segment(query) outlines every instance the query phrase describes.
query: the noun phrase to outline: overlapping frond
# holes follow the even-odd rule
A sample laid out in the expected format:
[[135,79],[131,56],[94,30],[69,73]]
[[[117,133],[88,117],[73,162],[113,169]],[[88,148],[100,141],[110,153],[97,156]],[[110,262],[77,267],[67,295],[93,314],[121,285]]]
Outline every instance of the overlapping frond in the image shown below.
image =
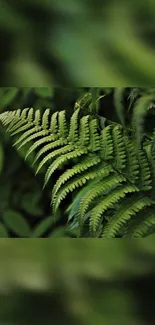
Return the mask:
[[[112,208],[114,204],[120,201],[120,199],[123,199],[127,193],[131,193],[137,191],[139,189],[132,185],[133,186],[128,185],[124,185],[120,187],[113,190],[108,194],[106,195],[104,199],[102,199],[100,203],[92,209],[91,215],[90,218],[90,231],[95,234],[97,230],[100,218],[107,209]],[[107,228],[110,224],[110,222],[109,222]],[[122,220],[124,219],[120,218],[122,222]],[[106,227],[105,230],[106,232]]]
[[117,211],[112,217],[104,228],[103,232],[102,237],[107,238],[112,238],[116,236],[119,232],[122,226],[124,226],[128,220],[130,220],[132,216],[133,216],[147,206],[149,206],[153,203],[152,202],[147,196],[144,196],[138,193],[127,200],[124,200],[121,205],[119,209]]
[[92,187],[94,188],[90,188],[87,192],[82,198],[79,210],[79,218],[80,224],[84,217],[84,216],[89,208],[90,205],[96,197],[105,193],[116,186],[116,185],[121,183],[121,182],[125,181],[125,179],[122,175],[118,175],[115,173],[114,173],[103,179],[96,184],[97,185]]
[[150,206],[147,206],[139,212],[136,215],[136,219],[134,216],[131,220],[130,223],[126,229],[124,236],[126,238],[135,238],[146,237],[151,231],[151,229],[154,229],[155,223],[155,218],[154,205]]

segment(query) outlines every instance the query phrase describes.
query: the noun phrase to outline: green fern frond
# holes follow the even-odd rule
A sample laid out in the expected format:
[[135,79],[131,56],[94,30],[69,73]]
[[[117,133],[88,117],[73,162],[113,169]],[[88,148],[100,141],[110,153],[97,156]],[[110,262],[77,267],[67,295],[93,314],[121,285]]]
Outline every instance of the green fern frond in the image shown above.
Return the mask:
[[50,110],[48,107],[48,110],[47,108],[43,114],[42,121],[42,125],[43,129],[47,130],[49,127],[49,118]]
[[89,93],[82,94],[78,99],[75,104],[74,109],[74,110],[81,109],[83,110],[84,108],[89,106],[91,104],[92,100],[92,95],[89,91]]
[[[36,175],[39,171],[48,161],[53,159],[54,157],[59,156],[66,154],[65,157],[71,157],[69,156],[70,155],[66,156],[67,154],[68,153],[73,150],[73,146],[70,144],[68,145],[66,145],[63,147],[53,151],[54,152],[51,152],[43,158],[39,165],[37,170],[36,173]],[[75,159],[76,155],[76,151],[73,151],[73,156]],[[66,158],[66,160],[68,159],[70,158]]]
[[57,134],[58,130],[58,116],[59,112],[54,112],[56,113],[52,114],[50,124],[50,129],[49,130],[51,134]]
[[31,127],[36,126],[36,129],[37,131],[39,126],[37,124],[37,127],[34,123],[32,119],[33,119],[33,117],[34,111],[32,107],[31,109],[26,112],[28,113],[25,118],[21,116],[23,115],[21,113],[20,111],[18,115],[15,115],[14,120],[19,123],[13,125],[15,126],[7,131],[11,133],[11,137],[12,136],[19,133],[24,131],[30,128]]
[[113,163],[114,168],[115,168],[119,171],[120,171],[125,168],[126,156],[126,154],[124,142],[124,138],[122,133],[122,129],[118,124],[116,127],[115,125],[112,131],[113,145],[114,155],[114,159],[112,163]]
[[70,124],[70,128],[68,137],[68,141],[71,142],[77,142],[78,140],[78,138],[79,134],[78,136],[79,126],[78,128],[79,124],[79,120],[78,120],[80,109],[77,109],[73,114],[71,118]]
[[[52,140],[51,141],[52,143],[46,145],[39,151],[35,158],[34,163],[36,163],[39,158],[48,151],[49,151],[57,147],[67,145],[67,140],[65,139],[61,139],[54,141],[53,143]],[[51,137],[49,138],[51,139]],[[55,138],[53,139],[55,140]]]
[[[86,115],[80,118],[80,108],[75,110],[69,122],[66,121],[65,111],[55,113],[50,116],[50,109],[45,110],[42,115],[39,110],[27,109],[8,112],[0,114],[0,120],[7,130],[12,136],[20,134],[14,145],[16,145],[18,150],[25,145],[31,143],[25,159],[33,152],[37,149],[33,164],[39,161],[36,175],[43,166],[47,166],[44,182],[44,188],[50,180],[54,172],[60,167],[71,162],[71,168],[64,170],[56,181],[52,191],[52,197],[51,201],[54,213],[68,194],[78,190],[80,196],[74,212],[81,228],[81,234],[86,226],[89,236],[101,236],[109,238],[114,237],[120,234],[124,234],[126,227],[129,233],[130,224],[133,232],[133,237],[139,236],[143,236],[150,231],[151,225],[155,225],[152,212],[142,218],[137,219],[137,224],[133,222],[134,218],[139,218],[141,210],[145,212],[149,206],[154,208],[155,190],[155,133],[153,139],[141,142],[141,146],[137,146],[137,139],[134,132],[128,134],[128,130],[119,125],[113,123],[107,126],[100,127],[98,119],[90,115]],[[153,97],[153,93],[148,95]]]
[[[12,146],[16,146],[16,145],[20,143],[18,142],[23,142],[19,145],[21,146],[18,146],[17,150],[18,150],[29,142],[30,142],[35,139],[39,137],[43,137],[47,135],[48,133],[48,131],[46,130],[41,130],[37,132],[36,132],[36,128],[34,131],[33,129],[30,131],[33,131],[33,134],[32,133],[29,137],[26,135],[25,134],[24,139],[25,137],[27,138],[23,141],[22,135],[19,140],[15,142],[16,143]],[[35,131],[36,133],[34,134]]]
[[108,160],[113,158],[113,143],[111,134],[112,130],[112,125],[110,125],[108,126],[102,130],[101,135],[101,156],[102,156],[104,160]]
[[132,218],[128,227],[126,227],[126,231],[124,235],[124,237],[129,238],[137,238],[146,237],[149,232],[149,231],[155,224],[155,218],[154,205],[153,205],[149,207],[145,207],[145,209],[137,213],[135,217]]
[[144,118],[148,112],[148,111],[153,100],[154,98],[155,100],[155,94],[150,94],[143,96],[139,98],[134,106],[133,113],[133,126],[135,130],[138,144],[140,145],[144,134],[143,130]]
[[135,238],[139,238],[144,237],[147,235],[149,228],[153,226],[154,224],[155,226],[155,213],[152,213],[152,214],[145,217],[145,220],[144,220],[138,224],[136,228],[132,230],[131,237]]
[[89,190],[94,188],[98,182],[98,178],[88,181],[87,185],[85,185],[82,189],[78,191],[78,193],[75,197],[72,202],[67,209],[66,212],[70,212],[68,217],[68,221],[70,221],[75,215],[76,217],[78,216],[78,212],[80,207],[81,201],[83,197]]
[[82,117],[80,121],[80,128],[79,132],[80,132],[79,136],[78,145],[82,147],[90,145],[89,144],[89,140],[90,138],[89,133],[90,135],[89,124],[90,116],[88,115],[83,117]]
[[[45,136],[42,138],[36,141],[29,149],[25,157],[26,160],[28,156],[40,146],[42,145],[42,147],[45,143],[50,142],[52,142],[57,140],[58,136],[54,134],[50,134],[52,135]],[[33,165],[35,162],[34,160]],[[44,149],[44,148],[45,147],[41,148]]]
[[[75,150],[57,158],[55,160],[50,166],[47,170],[46,175],[45,173],[45,178],[44,187],[45,187],[50,178],[56,169],[58,169],[60,165],[64,164],[64,163],[68,162],[68,161],[81,156],[86,154],[87,152],[87,150],[86,149],[83,149],[79,150]],[[38,173],[39,169],[44,165],[42,163],[38,168],[36,173]],[[69,147],[72,148],[72,146]],[[64,149],[63,147],[62,150]],[[68,147],[67,150],[68,152]],[[54,153],[50,154],[51,155]]]
[[57,193],[58,191],[61,187],[63,185],[71,178],[75,175],[79,174],[84,171],[100,163],[101,159],[97,156],[93,155],[92,157],[91,155],[83,159],[83,161],[77,164],[73,167],[64,172],[59,178],[53,188],[53,198]]
[[151,173],[149,163],[145,150],[139,149],[137,150],[139,165],[139,176],[137,182],[136,181],[137,186],[139,186],[141,190],[147,191],[151,189],[152,189],[151,182],[152,184]]
[[[15,129],[20,127],[20,125],[25,124],[25,120],[27,113],[29,109],[30,108],[26,108],[21,112],[21,110],[17,110],[17,111],[16,115],[15,113],[16,117],[15,119],[15,115],[14,117],[9,125],[9,126],[6,131],[7,132],[13,132]],[[19,118],[21,113],[21,120],[19,122],[18,116]],[[40,114],[40,111],[39,112]],[[17,118],[17,121],[16,119]]]
[[[138,189],[138,188],[134,186],[126,185],[119,187],[113,190],[108,194],[106,196],[104,199],[102,199],[101,203],[100,203],[92,209],[90,219],[90,230],[92,234],[95,234],[99,224],[100,218],[106,210],[110,208],[121,199],[125,197],[127,193],[131,193],[139,190]],[[110,223],[109,221],[108,225],[108,227]]]
[[69,182],[69,183],[65,185],[65,187],[60,190],[57,194],[56,197],[52,198],[53,202],[52,201],[54,207],[54,211],[56,211],[60,204],[62,200],[66,197],[68,193],[74,190],[78,187],[82,186],[87,182],[90,180],[92,180],[101,176],[104,177],[108,176],[111,171],[112,171],[111,167],[106,164],[104,164],[103,167],[102,167],[97,170],[91,170],[91,171],[84,174],[83,173],[81,177],[77,177]]
[[149,164],[151,176],[151,184],[152,188],[151,193],[153,199],[155,199],[155,152],[153,148],[153,141],[152,139],[151,143],[147,144],[144,148],[146,152]]
[[59,138],[66,138],[67,136],[68,131],[66,119],[66,111],[64,110],[65,111],[60,111],[58,117],[58,134]]
[[151,206],[152,202],[148,197],[144,196],[141,194],[137,194],[130,198],[129,198],[122,203],[119,210],[115,213],[104,228],[103,232],[102,237],[107,238],[112,238],[116,236],[119,232],[121,228],[126,222],[130,220],[132,216],[133,216],[147,206]]
[[120,175],[120,176],[114,173],[113,174],[103,179],[96,184],[96,186],[95,186],[88,191],[87,192],[83,197],[81,201],[81,202],[78,213],[80,224],[84,217],[84,216],[89,208],[90,204],[92,203],[94,199],[108,190],[115,187],[116,185],[121,183],[121,182],[125,181],[125,179],[124,177]]
[[126,155],[126,165],[124,171],[123,171],[125,175],[127,175],[129,180],[133,183],[135,183],[138,178],[139,172],[139,162],[137,152],[133,142],[130,138],[125,135],[124,138],[125,149]]
[[128,110],[130,110],[132,106],[132,105],[136,99],[137,99],[140,94],[140,92],[139,88],[133,88],[130,92],[130,93],[128,97],[128,98],[130,101]]

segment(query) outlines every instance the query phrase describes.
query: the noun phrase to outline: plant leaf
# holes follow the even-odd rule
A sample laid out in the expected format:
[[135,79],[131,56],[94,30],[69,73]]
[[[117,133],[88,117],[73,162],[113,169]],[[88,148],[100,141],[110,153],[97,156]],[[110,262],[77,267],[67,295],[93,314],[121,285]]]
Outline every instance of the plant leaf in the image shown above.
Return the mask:
[[37,237],[41,237],[41,235],[42,235],[52,226],[54,219],[53,217],[49,217],[45,219],[40,222],[35,228],[32,232],[31,237],[35,238]]
[[21,237],[29,237],[31,232],[30,229],[30,228],[27,222],[24,218],[19,212],[9,209],[5,211],[3,217],[4,222],[7,227],[16,234]]
[[5,226],[1,223],[0,224],[0,238],[9,237],[8,234],[8,232]]

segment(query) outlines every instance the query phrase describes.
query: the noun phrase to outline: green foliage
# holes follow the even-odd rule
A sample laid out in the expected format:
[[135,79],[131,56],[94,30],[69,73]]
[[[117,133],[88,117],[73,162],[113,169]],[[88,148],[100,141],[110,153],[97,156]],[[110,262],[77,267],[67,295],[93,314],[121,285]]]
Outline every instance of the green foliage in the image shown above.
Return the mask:
[[8,232],[6,227],[2,224],[0,224],[0,238],[1,238],[5,237],[3,238],[8,237]]
[[[35,157],[32,152],[24,163],[24,159],[29,148],[29,143],[24,146],[17,152],[11,148],[12,144],[8,135],[1,127],[0,129],[1,138],[0,147],[0,226],[0,237],[8,236],[9,237],[24,237],[10,229],[6,223],[4,226],[4,216],[7,210],[12,210],[21,215],[29,226],[31,230],[30,237],[33,232],[44,220],[47,225],[49,217],[50,218],[54,219],[49,202],[50,196],[50,192],[49,188],[42,192],[42,175],[44,172],[44,167],[39,178],[35,179],[33,171],[34,170],[32,164]],[[55,104],[58,109],[62,106],[68,107],[70,105],[70,101],[76,101],[77,98],[85,89],[67,89],[47,88],[43,87],[39,88],[13,88],[0,88],[0,109],[1,113],[7,110],[15,110],[19,108],[24,109],[25,106],[39,108],[42,113],[46,107],[52,107],[50,111],[55,112]],[[40,235],[42,237],[46,236],[46,237],[61,225],[52,222],[45,232]],[[57,215],[57,221],[59,218],[58,213]],[[69,231],[67,234],[70,237]],[[18,135],[16,137],[18,140]]]
[[[154,97],[154,90],[150,89],[146,95],[144,90],[138,102],[136,101],[134,108],[136,112],[133,116],[133,129],[126,128],[116,123],[109,122],[109,125],[100,128],[99,119],[95,118],[95,113],[85,115],[85,109],[81,117],[81,100],[71,116],[70,121],[66,117],[66,111],[58,111],[52,114],[50,108],[43,111],[31,109],[20,109],[13,111],[6,111],[0,115],[0,119],[2,123],[7,129],[11,136],[18,136],[14,144],[19,151],[24,145],[30,145],[26,155],[26,160],[32,153],[36,155],[33,161],[37,175],[45,167],[44,189],[48,182],[52,188],[52,193],[51,202],[53,210],[53,214],[56,215],[61,204],[66,197],[70,194],[79,191],[82,186],[83,190],[75,200],[70,207],[71,211],[68,221],[72,220],[72,224],[71,229],[80,227],[80,235],[85,236],[87,232],[89,237],[101,237],[105,238],[120,237],[142,237],[154,232],[154,215],[155,201],[154,162],[155,158],[154,141],[152,138],[147,140],[143,137],[139,138],[142,133],[141,124],[136,114],[143,116],[144,112],[151,104]],[[115,91],[115,99],[121,100],[123,93],[122,89]],[[60,170],[62,168],[61,174],[52,185],[52,179],[55,172]],[[123,113],[122,106],[117,106],[122,120]],[[43,229],[49,226],[48,221],[43,224]],[[90,97],[88,101],[84,101],[84,105],[90,104]],[[68,166],[68,169],[64,171],[64,166]],[[135,227],[134,220],[136,224],[136,232]]]
[[154,290],[154,281],[155,251],[154,238],[149,238],[145,240],[121,241],[107,241],[89,240],[85,239],[79,240],[62,239],[53,237],[52,240],[33,240],[35,239],[10,240],[3,238],[0,242],[0,258],[1,262],[0,275],[0,279],[1,289],[0,296],[2,303],[0,306],[0,320],[1,324],[15,325],[36,324],[41,325],[45,323],[47,324],[68,325],[77,324],[81,325],[94,324],[100,325],[104,324],[111,325],[117,324],[138,325],[154,325],[154,300],[152,299]]
[[47,231],[48,231],[51,226],[53,222],[53,217],[49,217],[45,219],[40,222],[39,225],[36,226],[31,235],[31,237],[32,237],[36,238],[41,236]]
[[28,224],[21,214],[17,213],[16,211],[10,210],[6,210],[3,216],[4,223],[7,227],[9,229],[17,236],[25,237],[29,237],[30,235],[30,228]]
[[8,0],[3,0],[1,8],[0,30],[5,40],[5,46],[1,46],[1,76],[3,80],[2,84],[33,87],[57,85],[69,86],[73,87],[86,85],[90,87],[104,84],[118,87],[126,85],[131,85],[154,86],[155,79],[154,54],[154,37],[155,33],[154,22],[154,14],[155,8],[153,0],[151,3],[135,0],[133,7],[130,0],[125,1],[119,0],[116,3],[111,0],[105,2],[100,0],[96,2],[85,0],[49,1],[43,2],[40,0],[16,1],[12,3]]
[[[129,92],[128,101],[129,99],[129,105],[128,110],[132,110],[132,125],[135,130],[136,134],[137,141],[140,145],[141,141],[143,138],[145,133],[144,131],[144,127],[145,117],[151,112],[154,116],[155,110],[155,88],[131,88]],[[114,90],[114,101],[116,108],[117,113],[119,118],[123,125],[125,122],[125,117],[123,101],[126,89],[124,88],[117,88],[115,89]]]

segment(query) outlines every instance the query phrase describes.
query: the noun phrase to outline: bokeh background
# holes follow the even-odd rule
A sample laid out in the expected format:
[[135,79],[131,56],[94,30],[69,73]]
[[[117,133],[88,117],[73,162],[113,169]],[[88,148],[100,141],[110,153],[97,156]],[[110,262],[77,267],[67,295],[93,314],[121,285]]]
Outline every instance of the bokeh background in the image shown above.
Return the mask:
[[43,1],[39,0],[1,0],[0,31],[1,45],[0,58],[1,86],[16,86],[33,87],[59,85],[72,87],[77,86],[112,86],[154,86],[155,80],[155,46],[154,42],[155,34],[155,26],[154,21],[155,9],[155,5],[153,0],[144,1],[140,0],[128,0],[124,1],[120,0],[115,1],[111,0],[106,1],[98,0],[94,1],[90,0],[47,0]]
[[154,237],[142,241],[140,240],[127,241],[115,240],[108,241],[90,240],[52,239],[54,240],[47,239],[43,240],[37,239],[32,240],[22,239],[1,239],[0,244],[0,258],[1,262],[0,273],[0,325],[53,324],[103,325],[101,324],[114,325],[126,324],[129,325],[154,325],[155,271],[155,252]]

